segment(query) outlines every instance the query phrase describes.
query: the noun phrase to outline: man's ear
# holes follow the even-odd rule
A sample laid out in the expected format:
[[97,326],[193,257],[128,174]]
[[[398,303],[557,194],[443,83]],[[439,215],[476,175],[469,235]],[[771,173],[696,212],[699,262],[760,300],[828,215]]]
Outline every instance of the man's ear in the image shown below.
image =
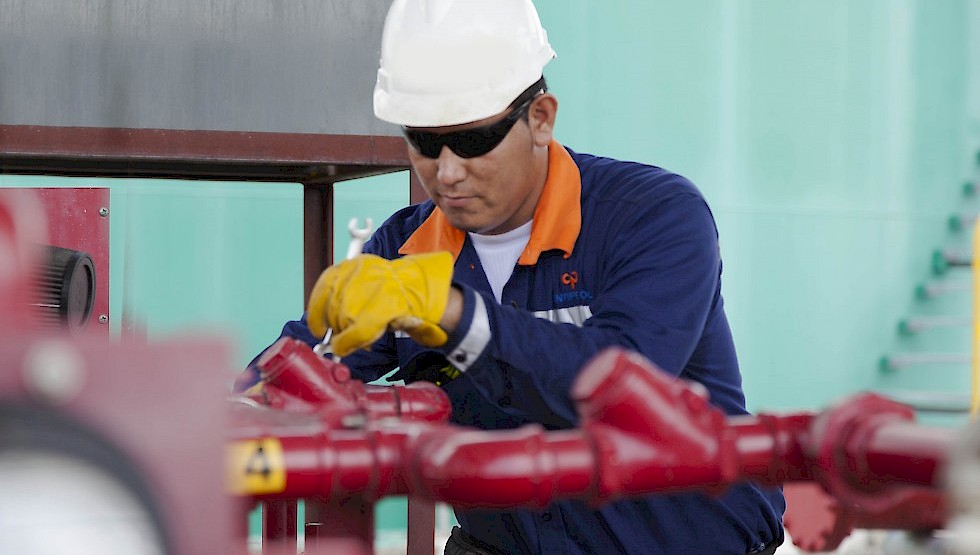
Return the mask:
[[531,131],[533,140],[536,146],[546,146],[550,144],[553,138],[553,132],[557,114],[558,104],[557,99],[552,93],[544,93],[535,98],[528,110],[528,124]]

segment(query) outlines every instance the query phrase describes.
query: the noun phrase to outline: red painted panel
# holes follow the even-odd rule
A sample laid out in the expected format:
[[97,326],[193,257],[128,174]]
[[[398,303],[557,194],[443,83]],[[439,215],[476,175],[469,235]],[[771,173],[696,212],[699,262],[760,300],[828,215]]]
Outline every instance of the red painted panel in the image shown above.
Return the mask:
[[[108,336],[109,326],[109,264],[110,194],[108,188],[39,188],[38,193],[45,210],[48,226],[48,243],[55,246],[81,251],[91,255],[96,275],[96,295],[91,319],[85,330]],[[105,317],[103,322],[99,316]]]

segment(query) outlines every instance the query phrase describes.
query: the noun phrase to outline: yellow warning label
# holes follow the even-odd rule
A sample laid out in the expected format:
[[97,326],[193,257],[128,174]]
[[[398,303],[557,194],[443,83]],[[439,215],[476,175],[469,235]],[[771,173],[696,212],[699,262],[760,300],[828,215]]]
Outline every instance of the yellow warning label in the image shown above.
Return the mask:
[[237,495],[255,495],[279,493],[285,491],[286,481],[285,467],[282,446],[278,438],[266,437],[268,438],[234,441],[226,447],[226,483],[229,493]]

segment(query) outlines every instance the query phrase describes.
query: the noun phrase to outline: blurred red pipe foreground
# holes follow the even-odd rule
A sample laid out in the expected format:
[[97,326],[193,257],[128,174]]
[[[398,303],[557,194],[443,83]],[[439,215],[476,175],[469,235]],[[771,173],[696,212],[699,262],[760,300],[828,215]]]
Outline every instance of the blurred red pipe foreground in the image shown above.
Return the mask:
[[[329,511],[347,524],[319,527],[322,539],[360,537],[364,551],[371,551],[371,526],[349,524],[344,508],[392,495],[408,495],[442,501],[458,507],[542,507],[559,498],[574,498],[597,504],[616,498],[696,489],[717,492],[742,479],[770,485],[799,481],[816,481],[848,511],[847,522],[865,527],[926,530],[943,526],[946,508],[937,487],[955,434],[948,429],[916,426],[912,409],[872,394],[856,395],[821,413],[728,417],[708,403],[700,388],[669,376],[639,355],[616,348],[601,353],[583,369],[571,392],[581,417],[578,430],[548,431],[535,425],[508,431],[478,431],[442,423],[449,415],[449,402],[438,387],[422,382],[403,387],[366,386],[351,378],[348,368],[319,357],[301,342],[283,338],[260,359],[264,383],[239,400],[235,413],[230,474],[232,492],[259,499],[316,498],[337,510]],[[845,525],[840,540],[851,530]]]

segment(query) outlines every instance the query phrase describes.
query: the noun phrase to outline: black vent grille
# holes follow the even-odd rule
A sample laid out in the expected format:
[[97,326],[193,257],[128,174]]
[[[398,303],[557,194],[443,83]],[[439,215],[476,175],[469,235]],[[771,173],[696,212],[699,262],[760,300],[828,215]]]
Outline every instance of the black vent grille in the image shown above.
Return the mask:
[[42,247],[42,262],[35,273],[35,286],[36,296],[33,305],[37,325],[44,329],[67,329],[72,332],[80,330],[86,326],[90,319],[93,309],[95,294],[95,270],[91,257],[84,252],[46,245]]

